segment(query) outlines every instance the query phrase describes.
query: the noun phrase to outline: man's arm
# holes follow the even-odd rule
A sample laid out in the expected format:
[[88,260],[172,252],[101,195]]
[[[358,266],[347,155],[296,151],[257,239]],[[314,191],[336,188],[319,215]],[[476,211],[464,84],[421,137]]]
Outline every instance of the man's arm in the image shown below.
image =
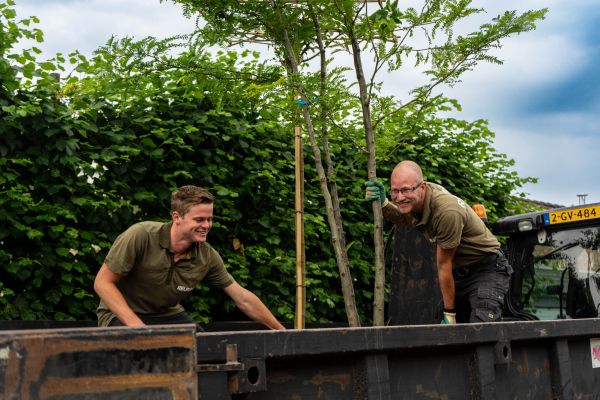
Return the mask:
[[383,215],[389,220],[396,225],[406,226],[410,226],[413,224],[414,220],[412,213],[408,214],[402,214],[394,204],[387,200],[385,189],[382,183],[378,181],[372,182],[368,181],[365,184],[366,188],[365,199],[366,202],[372,202],[376,200],[380,200]]
[[455,292],[454,279],[452,273],[452,261],[457,248],[455,247],[448,249],[443,249],[437,245],[437,260],[438,276],[445,308],[448,309],[453,309],[454,307]]
[[382,209],[383,216],[389,220],[396,225],[405,226],[411,226],[414,221],[412,214],[404,214],[400,213],[399,209],[392,203],[388,202]]
[[256,295],[242,287],[236,282],[223,289],[227,295],[235,302],[239,309],[253,320],[266,326],[273,330],[286,330],[276,319]]
[[122,275],[117,274],[109,269],[106,264],[103,264],[94,282],[94,289],[107,306],[124,325],[129,326],[143,326],[145,325],[134,312],[130,309],[121,293],[116,286],[116,284],[122,277]]

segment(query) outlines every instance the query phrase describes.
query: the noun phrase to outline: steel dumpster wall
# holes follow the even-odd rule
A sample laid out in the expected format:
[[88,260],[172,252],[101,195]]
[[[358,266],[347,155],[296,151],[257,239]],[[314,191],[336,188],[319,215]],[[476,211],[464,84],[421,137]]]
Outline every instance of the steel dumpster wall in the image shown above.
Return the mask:
[[0,399],[55,399],[163,399],[184,400],[197,398],[195,325],[180,325],[145,328],[91,328],[0,332]]
[[[254,388],[247,384],[247,390],[230,394],[225,383],[218,385],[217,373],[207,373],[200,377],[200,395],[203,399],[202,381],[216,383],[211,388],[211,398],[242,399],[461,399],[600,399],[600,368],[593,368],[590,338],[600,338],[600,319],[586,320],[518,322],[445,326],[436,325],[347,329],[331,329],[277,332],[255,332],[208,334],[198,334],[198,360],[200,364],[222,362],[226,344],[237,344],[239,361],[251,360],[264,362],[264,370],[260,371],[260,381]],[[240,382],[249,378],[247,368],[236,373]]]
[[435,325],[391,327],[208,333],[194,335],[192,326],[165,327],[12,331],[0,333],[0,399],[167,399],[194,398],[198,386],[200,399],[430,399],[600,399],[600,368],[592,368],[592,356],[600,357],[600,348],[593,355],[590,338],[600,338],[600,319],[439,326]]

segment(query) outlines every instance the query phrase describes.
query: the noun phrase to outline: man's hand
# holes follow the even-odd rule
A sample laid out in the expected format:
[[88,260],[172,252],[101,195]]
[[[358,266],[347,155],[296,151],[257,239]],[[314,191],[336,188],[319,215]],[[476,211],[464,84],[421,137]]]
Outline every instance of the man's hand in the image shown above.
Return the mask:
[[223,289],[226,293],[236,304],[238,308],[253,320],[263,324],[273,330],[286,330],[276,319],[256,295],[242,287],[236,282]]
[[116,286],[116,284],[123,276],[110,270],[106,264],[103,264],[94,282],[94,289],[107,306],[122,323],[127,326],[146,326],[131,309],[126,302],[120,291]]
[[441,322],[440,324],[456,324],[456,313],[452,311],[455,311],[453,310],[447,310],[449,311],[444,310],[444,318]]
[[376,180],[376,181],[372,182],[368,181],[365,183],[366,189],[365,201],[374,201],[378,199],[380,201],[382,208],[386,206],[389,202],[386,196],[384,185],[380,182]]

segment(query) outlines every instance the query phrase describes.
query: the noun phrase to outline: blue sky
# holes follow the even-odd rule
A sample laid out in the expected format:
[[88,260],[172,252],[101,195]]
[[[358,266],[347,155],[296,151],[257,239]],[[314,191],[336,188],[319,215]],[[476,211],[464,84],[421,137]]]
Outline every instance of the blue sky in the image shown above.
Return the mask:
[[[467,120],[487,119],[491,130],[496,133],[495,147],[516,161],[515,170],[522,176],[537,177],[539,182],[524,188],[529,198],[564,205],[577,204],[577,193],[588,193],[588,203],[600,202],[600,76],[600,2],[588,0],[569,1],[561,0],[521,0],[491,1],[474,1],[473,6],[485,8],[488,12],[468,22],[464,29],[472,28],[507,10],[522,12],[533,9],[550,8],[546,20],[539,22],[537,30],[509,38],[496,53],[505,65],[479,64],[474,71],[466,74],[454,88],[444,87],[440,89],[447,97],[458,99],[464,111],[449,113],[454,117]],[[49,58],[58,52],[66,54],[76,49],[87,55],[114,35],[119,37],[132,36],[138,39],[148,36],[162,38],[192,31],[195,23],[183,17],[179,6],[156,0],[17,0],[16,8],[20,17],[35,15],[41,19],[39,27],[45,34],[42,56]],[[383,91],[402,98],[420,77],[415,70],[397,78],[389,76]]]

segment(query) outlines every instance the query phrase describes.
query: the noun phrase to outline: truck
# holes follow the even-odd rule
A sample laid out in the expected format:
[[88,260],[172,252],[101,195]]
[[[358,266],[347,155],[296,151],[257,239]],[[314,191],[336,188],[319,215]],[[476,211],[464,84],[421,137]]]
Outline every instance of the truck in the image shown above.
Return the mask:
[[600,399],[600,215],[600,203],[517,215],[500,219],[493,224],[492,232],[505,238],[504,250],[514,270],[502,322],[481,324],[438,325],[436,318],[437,307],[441,294],[436,280],[435,253],[427,240],[414,227],[395,227],[388,312],[385,326],[352,328],[338,324],[308,324],[305,330],[267,331],[252,323],[214,323],[205,325],[206,332],[196,334],[193,326],[97,328],[91,322],[7,321],[0,325],[0,399],[252,399],[425,399]]

